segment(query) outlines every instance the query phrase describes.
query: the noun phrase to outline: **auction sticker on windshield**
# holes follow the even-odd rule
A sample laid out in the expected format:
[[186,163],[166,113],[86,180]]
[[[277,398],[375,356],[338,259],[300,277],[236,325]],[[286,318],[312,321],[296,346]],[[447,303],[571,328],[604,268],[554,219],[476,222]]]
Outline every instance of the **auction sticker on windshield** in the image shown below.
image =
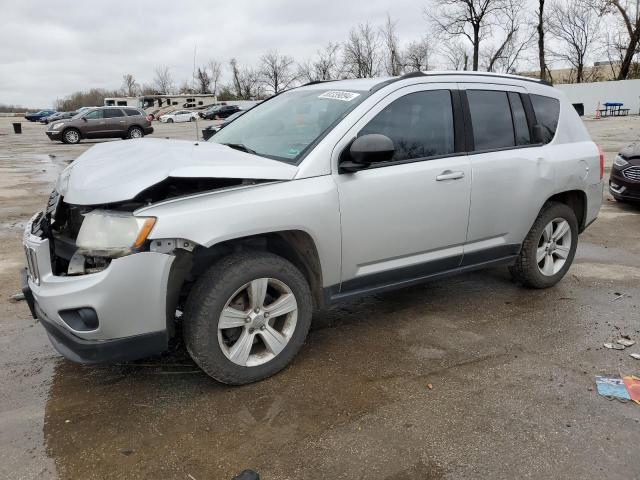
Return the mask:
[[347,101],[347,102],[352,100],[360,95],[359,93],[350,92],[346,91],[327,91],[319,96],[318,98],[334,99],[336,100]]

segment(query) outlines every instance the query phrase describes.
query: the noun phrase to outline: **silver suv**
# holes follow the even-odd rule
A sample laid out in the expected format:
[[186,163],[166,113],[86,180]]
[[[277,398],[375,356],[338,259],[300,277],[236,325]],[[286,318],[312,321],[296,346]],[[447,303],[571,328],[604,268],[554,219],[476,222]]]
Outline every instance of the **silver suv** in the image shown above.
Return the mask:
[[559,91],[537,81],[514,76],[453,72],[432,72],[385,79],[360,79],[309,84],[272,97],[224,128],[207,142],[156,139],[98,144],[83,154],[62,173],[44,211],[31,218],[24,235],[28,267],[23,274],[23,287],[34,316],[38,316],[57,350],[72,361],[93,362],[136,359],[163,351],[179,330],[194,361],[213,378],[229,384],[245,384],[273,375],[289,363],[304,343],[314,310],[348,297],[383,291],[480,268],[505,265],[524,287],[545,288],[556,284],[566,273],[574,259],[579,234],[596,218],[603,199],[603,158],[571,105]]

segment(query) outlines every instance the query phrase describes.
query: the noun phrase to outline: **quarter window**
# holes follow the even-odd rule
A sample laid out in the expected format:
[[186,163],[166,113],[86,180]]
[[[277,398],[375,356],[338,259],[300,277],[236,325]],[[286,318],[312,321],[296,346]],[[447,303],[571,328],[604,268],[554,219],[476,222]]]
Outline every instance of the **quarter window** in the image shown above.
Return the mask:
[[134,116],[141,115],[143,114],[139,111],[135,109],[129,108],[125,108],[124,110],[127,116]]
[[489,90],[468,90],[467,95],[473,128],[475,150],[486,150],[511,147],[515,145],[514,140],[514,130],[509,103],[506,92]]
[[392,161],[400,161],[449,154],[455,152],[454,141],[454,127],[451,94],[449,90],[433,90],[408,94],[392,102],[379,113],[360,131],[359,136],[376,133],[385,135],[393,141],[395,148],[395,152]]
[[559,118],[560,107],[559,102],[557,99],[540,95],[531,94],[530,96],[534,110],[537,124],[541,126],[543,130],[543,136],[542,140],[545,144],[551,141],[555,135]]
[[111,108],[109,109],[105,109],[104,114],[105,118],[112,118],[123,117],[124,115],[122,111],[119,109]]

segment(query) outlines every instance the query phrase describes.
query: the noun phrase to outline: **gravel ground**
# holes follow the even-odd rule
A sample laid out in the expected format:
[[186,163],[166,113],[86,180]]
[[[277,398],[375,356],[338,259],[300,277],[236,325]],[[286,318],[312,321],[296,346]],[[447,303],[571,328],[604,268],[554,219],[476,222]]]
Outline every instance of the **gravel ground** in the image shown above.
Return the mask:
[[[48,141],[43,126],[24,122],[22,136],[10,133],[10,119],[0,118],[0,473],[0,478],[110,479],[114,478],[227,479],[247,467],[257,470],[263,479],[285,479],[596,478],[621,479],[640,478],[640,405],[606,400],[595,393],[595,374],[640,373],[640,363],[627,355],[639,345],[622,352],[603,349],[602,342],[624,333],[640,341],[640,208],[616,203],[607,195],[599,219],[582,235],[574,265],[559,286],[543,291],[526,290],[512,283],[505,269],[488,270],[344,303],[316,316],[308,342],[292,365],[277,376],[257,384],[233,389],[216,383],[198,370],[179,345],[171,354],[132,364],[94,367],[75,365],[61,358],[48,343],[44,330],[31,319],[25,302],[11,302],[8,297],[19,290],[18,271],[24,264],[20,233],[28,217],[43,206],[57,172],[95,142],[69,146]],[[609,166],[617,150],[640,136],[640,117],[584,120],[594,139],[605,149]],[[154,137],[195,138],[194,124],[155,125]]]

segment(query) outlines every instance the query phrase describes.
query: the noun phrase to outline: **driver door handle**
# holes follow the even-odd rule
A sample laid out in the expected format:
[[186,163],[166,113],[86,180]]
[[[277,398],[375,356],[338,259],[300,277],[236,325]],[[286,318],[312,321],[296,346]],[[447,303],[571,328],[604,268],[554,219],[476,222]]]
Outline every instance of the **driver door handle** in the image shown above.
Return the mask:
[[456,180],[464,178],[464,172],[460,171],[456,171],[446,170],[441,173],[441,174],[436,176],[436,181]]

